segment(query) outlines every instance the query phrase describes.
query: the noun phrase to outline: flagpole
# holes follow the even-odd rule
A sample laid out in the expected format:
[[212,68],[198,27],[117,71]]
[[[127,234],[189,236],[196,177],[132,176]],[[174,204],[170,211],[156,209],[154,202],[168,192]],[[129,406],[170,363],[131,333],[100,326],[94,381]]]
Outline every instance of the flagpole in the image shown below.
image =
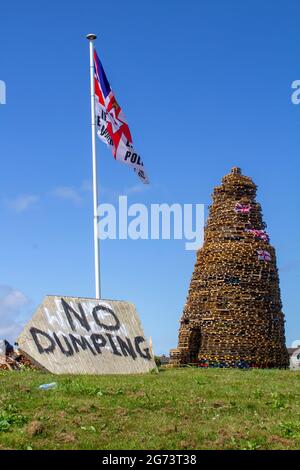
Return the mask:
[[90,55],[90,80],[91,102],[91,120],[92,142],[92,156],[93,178],[93,216],[94,238],[94,250],[95,272],[95,293],[96,299],[101,299],[100,267],[100,249],[98,235],[98,225],[97,227],[98,217],[97,211],[98,205],[98,197],[97,174],[96,145],[96,132],[95,109],[95,97],[94,74],[94,40],[98,37],[94,34],[89,34],[86,36],[89,41]]

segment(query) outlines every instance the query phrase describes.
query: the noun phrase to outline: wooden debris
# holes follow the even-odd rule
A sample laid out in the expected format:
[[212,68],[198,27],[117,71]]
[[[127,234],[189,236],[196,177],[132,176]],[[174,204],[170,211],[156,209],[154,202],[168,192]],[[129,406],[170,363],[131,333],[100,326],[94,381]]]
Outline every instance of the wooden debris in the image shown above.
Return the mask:
[[269,238],[266,233],[260,205],[256,200],[256,186],[250,178],[242,175],[240,168],[234,167],[229,175],[223,177],[221,186],[214,188],[213,201],[205,230],[204,245],[198,252],[187,300],[180,324],[178,348],[171,351],[171,363],[176,364],[195,364],[205,367],[211,366],[220,367],[257,367],[264,368],[289,366],[289,359],[285,344],[284,321],[280,296],[279,281],[274,248],[269,243]]
[[15,370],[15,371],[23,369],[24,367],[27,369],[37,369],[37,366],[27,357],[16,349],[14,349],[6,340],[5,342],[10,346],[5,353],[1,349],[0,358],[0,370]]

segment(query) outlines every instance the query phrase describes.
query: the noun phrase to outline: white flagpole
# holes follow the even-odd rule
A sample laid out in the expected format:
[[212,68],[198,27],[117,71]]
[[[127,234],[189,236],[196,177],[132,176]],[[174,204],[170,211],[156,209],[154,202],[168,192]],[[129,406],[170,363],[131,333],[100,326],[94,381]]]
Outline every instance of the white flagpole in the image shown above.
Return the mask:
[[88,34],[87,39],[89,40],[90,52],[90,79],[91,101],[91,119],[92,141],[92,155],[93,177],[93,204],[94,248],[95,270],[95,288],[96,300],[101,298],[100,269],[100,249],[98,235],[98,226],[97,228],[98,217],[97,213],[98,203],[97,171],[96,148],[96,131],[95,108],[95,97],[94,74],[94,45],[93,41],[98,37],[94,34]]

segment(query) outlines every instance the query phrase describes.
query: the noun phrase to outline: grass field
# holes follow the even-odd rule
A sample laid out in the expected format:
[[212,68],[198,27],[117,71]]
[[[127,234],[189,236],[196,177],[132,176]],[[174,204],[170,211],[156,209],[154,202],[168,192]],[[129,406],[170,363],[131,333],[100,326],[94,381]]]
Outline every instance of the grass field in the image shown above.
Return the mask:
[[[39,372],[0,372],[0,449],[166,449],[300,449],[300,372],[273,370],[230,370],[214,369],[204,370],[188,368],[164,370],[157,374],[137,376],[55,376]],[[38,390],[38,385],[54,381],[58,382],[58,388],[46,391]]]

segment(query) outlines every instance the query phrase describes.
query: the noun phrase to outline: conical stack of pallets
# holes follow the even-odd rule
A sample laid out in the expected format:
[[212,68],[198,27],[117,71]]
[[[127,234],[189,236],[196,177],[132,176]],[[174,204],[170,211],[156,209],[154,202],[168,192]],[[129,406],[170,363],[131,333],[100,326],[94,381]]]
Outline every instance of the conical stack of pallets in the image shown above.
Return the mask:
[[214,188],[213,201],[205,230],[204,244],[197,254],[197,258],[180,326],[178,348],[171,351],[171,360],[173,364],[196,364],[200,366],[229,367],[287,367],[289,362],[285,341],[284,326],[275,251],[269,242],[269,238],[262,217],[261,206],[256,201],[256,186],[250,178],[242,175],[239,168],[235,167],[223,178],[221,186]]

